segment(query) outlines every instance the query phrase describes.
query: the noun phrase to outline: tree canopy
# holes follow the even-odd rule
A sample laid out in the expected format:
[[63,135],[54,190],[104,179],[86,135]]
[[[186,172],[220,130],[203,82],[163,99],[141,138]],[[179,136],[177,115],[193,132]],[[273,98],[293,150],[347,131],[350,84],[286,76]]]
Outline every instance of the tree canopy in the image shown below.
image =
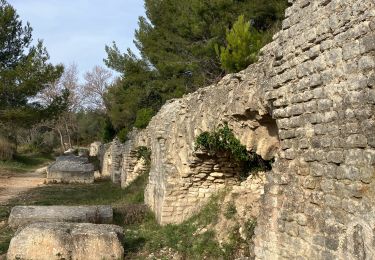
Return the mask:
[[23,25],[21,20],[15,9],[4,0],[0,0],[0,122],[4,124],[10,123],[13,125],[28,125],[39,120],[52,116],[65,107],[65,101],[68,97],[68,93],[64,92],[53,100],[48,106],[44,106],[35,98],[39,92],[46,88],[60,77],[63,71],[63,66],[54,66],[48,62],[49,56],[42,42],[38,41],[36,45],[32,45],[32,29],[29,24]]
[[[178,97],[219,80],[225,74],[220,57],[215,50],[215,46],[228,46],[230,40],[225,33],[233,27],[234,22],[242,15],[243,22],[251,25],[250,35],[256,32],[257,48],[249,48],[252,53],[248,54],[251,62],[255,61],[259,47],[269,42],[273,34],[277,29],[284,14],[284,10],[287,6],[287,0],[193,0],[187,1],[165,0],[145,0],[146,17],[139,17],[139,27],[135,33],[135,42],[140,54],[139,58],[129,48],[126,53],[122,53],[116,43],[106,47],[107,57],[105,61],[107,66],[121,73],[121,78],[110,88],[106,97],[106,103],[110,104],[108,112],[112,123],[118,131],[124,128],[130,129],[136,121],[141,127],[148,124],[144,121],[154,115],[164,102],[169,99]],[[242,62],[238,68],[245,66]]]

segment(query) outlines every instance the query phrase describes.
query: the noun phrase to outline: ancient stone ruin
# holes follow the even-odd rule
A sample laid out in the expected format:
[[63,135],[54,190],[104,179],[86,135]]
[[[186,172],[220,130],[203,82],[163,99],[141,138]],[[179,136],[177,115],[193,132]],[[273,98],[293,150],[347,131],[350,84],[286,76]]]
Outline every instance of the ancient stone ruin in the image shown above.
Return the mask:
[[211,157],[194,149],[194,143],[197,136],[204,131],[213,131],[220,123],[227,122],[240,141],[250,151],[254,151],[265,159],[275,158],[272,171],[266,174],[266,182],[255,234],[255,253],[257,259],[299,258],[304,259],[375,259],[374,239],[375,221],[374,202],[375,146],[375,2],[371,0],[290,0],[291,6],[286,11],[286,17],[282,25],[282,30],[273,37],[273,41],[262,49],[259,61],[240,73],[228,75],[217,84],[199,90],[180,99],[169,101],[152,120],[146,129],[132,135],[124,147],[114,142],[112,146],[110,173],[116,183],[120,179],[124,187],[142,171],[137,171],[138,159],[135,154],[139,145],[151,148],[151,166],[148,185],[145,194],[146,202],[155,213],[160,224],[178,223],[190,216],[204,204],[211,195],[226,186],[238,184],[237,169],[233,167],[226,156]]
[[9,226],[14,229],[25,226],[32,223],[45,222],[69,222],[84,223],[107,224],[111,224],[113,221],[113,211],[111,206],[107,205],[101,205],[99,206],[16,206],[12,208],[8,221]]
[[57,157],[56,161],[47,168],[47,179],[46,179],[48,183],[94,183],[94,166],[89,162],[87,157],[83,157],[71,155],[67,156],[63,156]]
[[84,223],[35,223],[29,225],[22,229],[18,230],[15,236],[11,241],[7,255],[7,259],[88,259],[92,260],[113,259],[123,259],[124,251],[122,244],[123,235],[123,231],[121,227],[112,225],[99,225]]

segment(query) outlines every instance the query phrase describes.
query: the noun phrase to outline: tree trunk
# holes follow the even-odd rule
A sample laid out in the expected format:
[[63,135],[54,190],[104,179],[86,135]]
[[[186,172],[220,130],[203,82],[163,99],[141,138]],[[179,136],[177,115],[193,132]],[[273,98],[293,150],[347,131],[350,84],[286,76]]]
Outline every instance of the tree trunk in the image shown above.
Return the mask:
[[62,150],[62,152],[65,152],[66,151],[64,143],[63,136],[60,130],[61,129],[56,129],[60,137],[61,146]]

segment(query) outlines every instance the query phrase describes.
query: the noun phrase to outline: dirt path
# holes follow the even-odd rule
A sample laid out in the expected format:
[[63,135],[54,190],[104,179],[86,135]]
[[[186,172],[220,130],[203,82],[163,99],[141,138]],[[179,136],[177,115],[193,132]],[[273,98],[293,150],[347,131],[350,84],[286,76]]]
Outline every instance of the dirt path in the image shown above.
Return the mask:
[[45,176],[43,174],[33,173],[27,173],[25,174],[10,174],[0,175],[0,205],[6,205],[9,200],[18,196],[22,193],[28,191],[28,190],[39,186],[44,185]]

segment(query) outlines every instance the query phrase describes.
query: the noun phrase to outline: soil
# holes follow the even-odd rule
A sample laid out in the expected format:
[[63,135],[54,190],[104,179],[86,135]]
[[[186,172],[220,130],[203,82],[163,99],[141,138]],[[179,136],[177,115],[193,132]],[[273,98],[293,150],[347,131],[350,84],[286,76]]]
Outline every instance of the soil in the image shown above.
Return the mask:
[[5,205],[12,199],[31,189],[39,186],[44,185],[45,178],[44,174],[39,174],[33,172],[33,173],[11,174],[13,173],[0,174],[0,205]]

